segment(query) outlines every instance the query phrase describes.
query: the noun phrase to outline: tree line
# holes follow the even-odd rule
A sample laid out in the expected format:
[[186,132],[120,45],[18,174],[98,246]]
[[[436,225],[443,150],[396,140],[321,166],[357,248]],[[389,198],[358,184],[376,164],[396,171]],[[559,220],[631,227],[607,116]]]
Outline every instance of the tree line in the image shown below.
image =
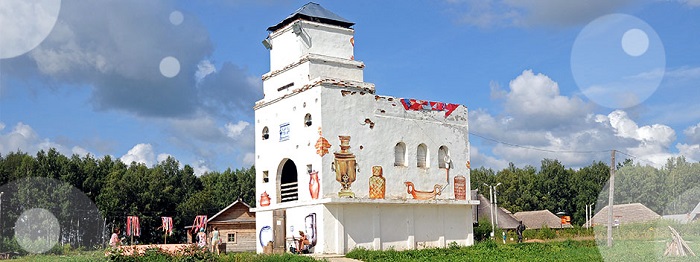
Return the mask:
[[[554,213],[565,212],[572,216],[572,224],[581,225],[585,223],[586,205],[594,204],[594,213],[608,204],[608,182],[610,175],[610,164],[597,161],[578,169],[566,168],[559,160],[543,159],[539,169],[529,165],[522,168],[517,167],[511,162],[508,167],[498,171],[482,167],[471,170],[471,186],[489,199],[489,188],[483,184],[495,185],[501,183],[497,188],[497,197],[498,205],[514,213],[521,211],[548,210]],[[700,203],[700,162],[691,163],[681,156],[667,159],[667,163],[662,167],[656,167],[627,159],[616,164],[614,204],[641,203],[660,215],[677,214],[686,214]]]
[[0,208],[0,251],[10,248],[18,224],[28,218],[21,216],[30,208],[42,208],[49,211],[60,223],[59,243],[90,248],[104,245],[104,235],[117,226],[125,233],[126,216],[139,216],[141,236],[134,238],[140,243],[163,243],[164,232],[160,229],[162,217],[172,217],[174,234],[168,238],[168,243],[186,242],[185,226],[192,225],[195,215],[206,215],[211,216],[240,198],[251,206],[255,205],[255,167],[230,170],[208,172],[199,177],[194,174],[194,169],[188,165],[181,166],[175,158],[171,157],[150,167],[140,163],[125,163],[108,155],[101,158],[73,155],[68,157],[53,149],[46,151],[40,151],[33,156],[23,152],[14,152],[0,156],[0,191],[4,191]]

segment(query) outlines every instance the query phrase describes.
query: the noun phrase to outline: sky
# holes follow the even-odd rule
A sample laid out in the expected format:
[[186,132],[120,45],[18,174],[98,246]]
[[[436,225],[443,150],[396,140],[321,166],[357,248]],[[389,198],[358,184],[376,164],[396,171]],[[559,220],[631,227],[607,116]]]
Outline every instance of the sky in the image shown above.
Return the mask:
[[[700,0],[639,1],[635,0],[600,0],[578,1],[545,0],[317,1],[321,6],[355,23],[355,59],[365,63],[364,81],[376,84],[376,94],[462,104],[468,108],[472,167],[505,168],[509,163],[539,167],[542,158],[558,159],[569,168],[583,167],[595,161],[609,162],[611,149],[622,151],[618,158],[631,158],[642,164],[663,165],[669,157],[684,156],[691,161],[700,161]],[[260,42],[268,35],[266,28],[281,21],[308,1],[263,0],[259,1],[219,0],[191,1],[112,1],[2,0],[0,8],[0,154],[19,151],[30,153],[54,148],[66,155],[112,156],[130,164],[133,160],[150,166],[170,156],[195,168],[196,174],[254,165],[253,103],[262,98],[262,75],[269,71],[269,53]]]

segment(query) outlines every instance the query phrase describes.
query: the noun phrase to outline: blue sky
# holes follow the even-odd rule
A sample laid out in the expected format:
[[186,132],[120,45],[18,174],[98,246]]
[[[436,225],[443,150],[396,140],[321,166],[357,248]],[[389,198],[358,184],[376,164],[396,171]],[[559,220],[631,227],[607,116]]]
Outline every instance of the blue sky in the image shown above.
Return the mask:
[[[472,167],[504,168],[509,163],[538,166],[542,158],[557,158],[570,167],[584,166],[598,160],[609,162],[609,149],[619,149],[644,163],[663,164],[667,158],[682,155],[693,161],[700,160],[700,39],[700,0],[659,1],[602,0],[584,1],[535,0],[511,1],[435,0],[429,1],[317,1],[322,6],[355,23],[355,59],[365,62],[365,81],[376,84],[377,94],[464,104],[470,109],[470,132]],[[254,163],[253,105],[262,95],[260,76],[269,70],[269,53],[260,43],[267,35],[266,28],[280,21],[308,1],[87,1],[0,1],[0,146],[0,154],[20,150],[33,154],[38,150],[54,147],[65,154],[111,155],[126,162],[136,161],[152,165],[170,154],[199,172],[247,167]]]

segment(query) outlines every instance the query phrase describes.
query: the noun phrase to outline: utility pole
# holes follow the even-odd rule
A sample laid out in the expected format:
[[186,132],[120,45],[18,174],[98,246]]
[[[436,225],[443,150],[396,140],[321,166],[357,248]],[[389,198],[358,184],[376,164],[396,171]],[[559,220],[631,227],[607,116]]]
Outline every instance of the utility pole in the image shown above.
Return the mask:
[[501,183],[497,183],[494,187],[493,185],[494,191],[494,195],[493,193],[494,199],[494,206],[495,226],[498,227],[498,213],[497,196],[497,186],[501,185]]
[[494,227],[494,221],[493,202],[493,187],[485,183],[483,184],[489,187],[489,193],[490,199],[488,200],[492,203],[489,206],[490,210],[491,222],[492,227],[492,231],[490,236],[493,237],[495,236]]
[[612,235],[613,217],[614,195],[614,183],[615,167],[616,169],[615,162],[615,150],[613,149],[611,153],[611,166],[610,170],[609,189],[608,221],[607,232],[607,246],[611,248],[613,244]]

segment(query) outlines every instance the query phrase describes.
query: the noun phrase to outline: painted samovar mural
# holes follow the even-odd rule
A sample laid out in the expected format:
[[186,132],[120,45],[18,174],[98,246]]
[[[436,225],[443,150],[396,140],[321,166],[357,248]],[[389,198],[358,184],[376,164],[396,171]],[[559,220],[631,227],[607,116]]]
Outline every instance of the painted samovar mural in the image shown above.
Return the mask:
[[351,189],[351,185],[356,179],[357,165],[355,155],[347,150],[350,148],[349,142],[350,140],[350,136],[339,136],[340,142],[340,152],[334,152],[335,159],[331,167],[332,171],[336,173],[336,180],[341,183],[342,188],[338,194],[339,197],[345,197],[354,198],[355,196]]

